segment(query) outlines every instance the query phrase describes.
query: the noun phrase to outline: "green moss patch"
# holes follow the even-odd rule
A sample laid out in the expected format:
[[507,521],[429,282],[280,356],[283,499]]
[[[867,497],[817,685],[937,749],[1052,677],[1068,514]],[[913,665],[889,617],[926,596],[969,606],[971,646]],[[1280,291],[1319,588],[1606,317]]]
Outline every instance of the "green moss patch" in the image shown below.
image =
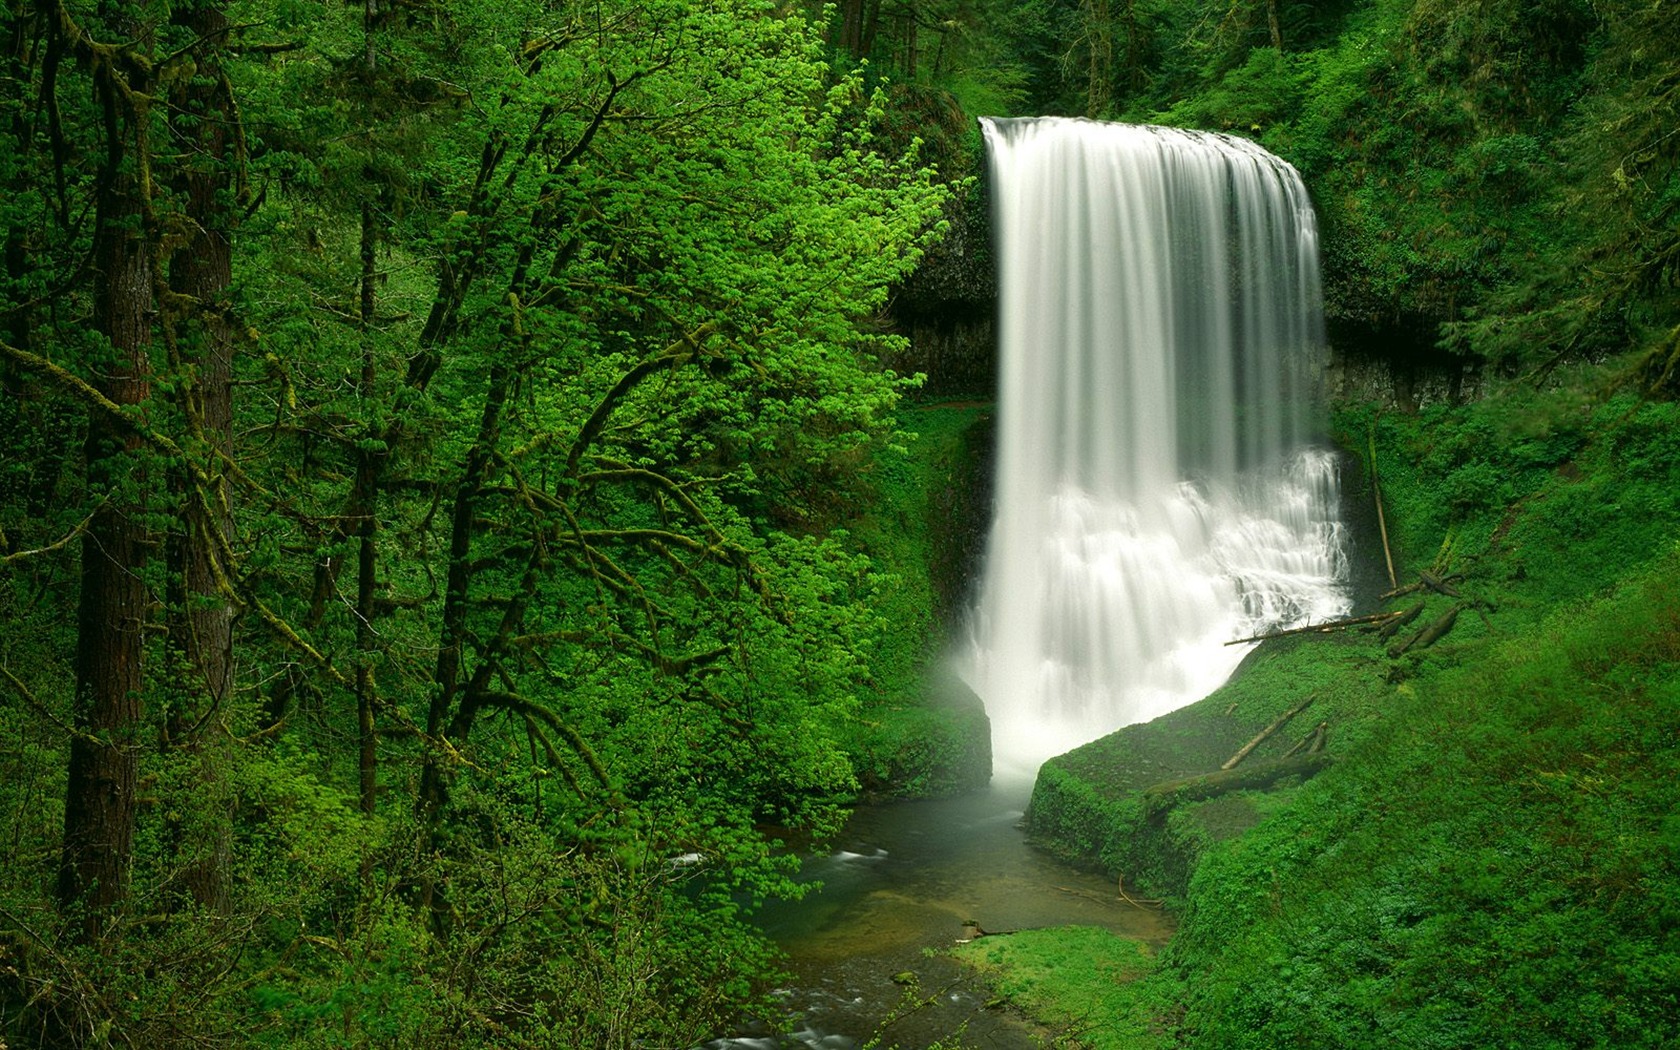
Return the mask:
[[871,667],[872,686],[843,742],[865,796],[877,798],[924,798],[982,787],[991,774],[990,727],[980,700],[939,665],[950,624],[963,598],[965,567],[975,560],[968,549],[983,532],[967,502],[986,445],[991,408],[983,403],[906,408],[900,415],[900,441],[880,451],[866,474],[870,494],[848,525],[851,534],[877,571],[877,586],[872,603],[881,623]]
[[981,938],[955,949],[957,957],[986,974],[1002,997],[1034,1020],[1051,1028],[1059,1040],[1071,1039],[1094,1050],[1152,1050],[1173,1045],[1165,1036],[1173,1006],[1160,984],[1150,979],[1156,968],[1156,956],[1148,946],[1095,927],[1062,927]]
[[1320,723],[1329,722],[1335,743],[1369,731],[1383,669],[1368,643],[1358,636],[1309,638],[1282,639],[1262,645],[1239,669],[1235,679],[1209,697],[1148,723],[1128,727],[1044,764],[1027,815],[1034,840],[1064,859],[1106,870],[1148,894],[1181,897],[1197,860],[1208,846],[1252,828],[1275,803],[1264,796],[1292,790],[1300,778],[1279,780],[1266,789],[1163,807],[1149,805],[1148,789],[1213,772],[1281,715],[1310,697],[1312,702],[1243,759],[1249,768],[1280,759]]

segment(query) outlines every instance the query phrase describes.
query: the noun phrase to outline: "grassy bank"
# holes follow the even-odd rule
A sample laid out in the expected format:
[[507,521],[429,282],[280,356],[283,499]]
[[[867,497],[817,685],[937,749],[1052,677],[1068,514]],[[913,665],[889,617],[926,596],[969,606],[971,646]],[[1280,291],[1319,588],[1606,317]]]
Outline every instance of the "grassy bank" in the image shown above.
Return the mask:
[[[1265,645],[1230,685],[1181,713],[1110,736],[1047,765],[1032,807],[1033,830],[1051,845],[1169,898],[1183,925],[1134,998],[1162,1003],[1156,1027],[1185,1047],[1658,1047],[1680,1040],[1680,713],[1680,415],[1674,404],[1593,395],[1590,374],[1549,392],[1520,387],[1471,406],[1404,415],[1353,408],[1337,416],[1342,442],[1365,460],[1365,479],[1347,478],[1351,499],[1367,499],[1374,452],[1400,585],[1437,581],[1381,603],[1379,609],[1420,609],[1410,626],[1389,639],[1354,632]],[[1315,775],[1199,801],[1160,803],[1150,786],[1213,768],[1245,738],[1310,695],[1313,704],[1245,762],[1261,762],[1326,722],[1329,764]],[[1416,628],[1450,619],[1453,626],[1435,643],[1394,652]]]

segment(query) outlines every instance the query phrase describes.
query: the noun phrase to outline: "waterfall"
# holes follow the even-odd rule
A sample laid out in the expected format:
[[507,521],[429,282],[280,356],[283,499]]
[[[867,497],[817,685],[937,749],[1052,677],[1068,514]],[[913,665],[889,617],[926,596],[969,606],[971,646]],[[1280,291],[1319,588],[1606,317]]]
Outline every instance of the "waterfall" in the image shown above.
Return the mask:
[[1335,618],[1348,610],[1334,458],[1309,443],[1324,352],[1315,218],[1295,169],[1249,141],[1210,133],[1057,118],[983,120],[989,155],[1000,282],[1000,374],[996,506],[965,675],[988,706],[999,765],[1030,771],[1045,757],[1201,698],[1224,681],[1251,646],[1224,644],[1266,630]]

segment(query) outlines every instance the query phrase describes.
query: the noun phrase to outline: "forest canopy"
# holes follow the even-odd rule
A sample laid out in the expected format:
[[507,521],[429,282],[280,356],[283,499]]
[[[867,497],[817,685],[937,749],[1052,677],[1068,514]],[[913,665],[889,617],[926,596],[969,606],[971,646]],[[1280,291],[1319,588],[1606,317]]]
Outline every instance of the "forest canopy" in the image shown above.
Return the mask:
[[854,781],[836,738],[855,711],[879,624],[869,562],[817,528],[846,497],[847,472],[889,438],[901,380],[877,364],[897,344],[874,317],[937,229],[947,190],[909,149],[876,147],[883,97],[825,63],[823,40],[806,20],[752,0],[605,0],[599,3],[36,2],[8,5],[1,137],[0,434],[7,446],[0,512],[4,798],[9,824],[0,889],[5,1029],[34,1045],[692,1045],[740,1008],[767,956],[739,915],[769,892],[794,893],[764,827],[830,824]]
[[[1675,290],[1680,283],[1680,136],[1676,136],[1679,20],[1673,5],[1631,0],[1330,0],[1219,0],[844,0],[833,15],[835,40],[852,42],[842,57],[895,78],[894,95],[932,147],[973,134],[961,116],[1054,114],[1219,130],[1256,140],[1300,169],[1320,215],[1328,318],[1337,347],[1412,366],[1446,363],[1517,373],[1548,372],[1563,361],[1623,357],[1628,382],[1673,395],[1680,366]],[[959,103],[956,118],[931,98],[940,92]]]

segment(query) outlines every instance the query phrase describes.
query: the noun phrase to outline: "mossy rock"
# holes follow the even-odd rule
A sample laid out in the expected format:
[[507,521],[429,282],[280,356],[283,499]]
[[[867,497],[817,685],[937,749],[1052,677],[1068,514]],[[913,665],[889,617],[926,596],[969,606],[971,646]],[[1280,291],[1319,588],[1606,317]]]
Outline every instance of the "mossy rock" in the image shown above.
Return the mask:
[[1342,736],[1370,721],[1373,701],[1386,687],[1375,641],[1360,635],[1321,635],[1265,642],[1246,658],[1228,683],[1204,699],[1144,724],[1132,725],[1044,763],[1026,816],[1030,833],[1040,846],[1070,862],[1104,871],[1153,896],[1181,897],[1203,849],[1255,827],[1274,804],[1262,796],[1291,791],[1301,778],[1281,777],[1264,789],[1166,804],[1148,794],[1152,789],[1212,773],[1282,714],[1311,696],[1311,703],[1245,757],[1244,766],[1261,767],[1279,760],[1320,722],[1330,721]]

